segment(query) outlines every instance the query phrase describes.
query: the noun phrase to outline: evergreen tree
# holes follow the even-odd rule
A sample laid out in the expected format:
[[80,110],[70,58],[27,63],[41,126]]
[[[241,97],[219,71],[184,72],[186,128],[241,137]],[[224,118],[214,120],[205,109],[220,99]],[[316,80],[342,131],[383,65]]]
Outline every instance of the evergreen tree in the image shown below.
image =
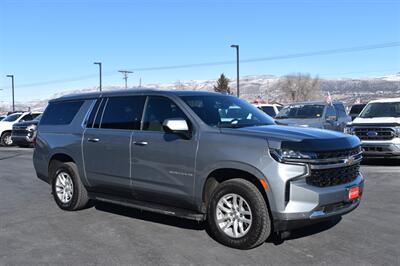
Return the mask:
[[215,85],[214,87],[214,91],[216,92],[228,94],[232,94],[231,93],[229,85],[229,79],[225,77],[226,76],[222,73],[220,77],[217,81],[216,87]]

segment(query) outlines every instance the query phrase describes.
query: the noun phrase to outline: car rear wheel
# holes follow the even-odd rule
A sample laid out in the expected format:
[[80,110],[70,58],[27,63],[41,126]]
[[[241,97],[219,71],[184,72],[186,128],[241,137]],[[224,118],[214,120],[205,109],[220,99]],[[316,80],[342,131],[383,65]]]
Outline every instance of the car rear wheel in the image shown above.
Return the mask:
[[12,146],[13,144],[12,137],[11,139],[11,134],[10,132],[6,132],[2,134],[1,139],[1,145],[4,146]]
[[263,243],[269,236],[271,229],[271,223],[267,205],[261,193],[255,185],[248,181],[243,179],[233,179],[220,183],[213,193],[208,207],[208,211],[207,215],[210,232],[215,239],[223,244],[234,248],[243,249],[251,249]]
[[52,192],[54,199],[59,207],[64,210],[73,211],[85,208],[87,205],[89,200],[86,188],[85,188],[80,179],[77,167],[73,162],[62,162],[54,161],[50,168],[52,179]]

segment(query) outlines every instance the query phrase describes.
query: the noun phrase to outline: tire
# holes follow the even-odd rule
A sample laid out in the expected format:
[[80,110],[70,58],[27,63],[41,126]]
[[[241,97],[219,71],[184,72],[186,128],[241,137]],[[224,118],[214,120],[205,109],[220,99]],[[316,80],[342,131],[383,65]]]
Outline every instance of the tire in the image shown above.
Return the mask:
[[[74,211],[78,210],[83,209],[88,205],[89,199],[87,191],[80,179],[77,167],[74,162],[63,162],[55,161],[51,163],[50,170],[52,193],[55,201],[60,208],[67,211]],[[63,198],[64,193],[67,198]]]
[[2,146],[4,146],[9,147],[13,145],[13,143],[11,137],[11,132],[6,132],[1,135],[1,139],[0,142]]
[[[223,244],[230,247],[240,249],[250,249],[260,245],[265,242],[271,232],[271,222],[267,205],[264,198],[261,193],[255,185],[248,181],[243,179],[232,179],[218,184],[211,197],[207,211],[207,218],[210,232],[214,239]],[[228,220],[220,217],[227,217],[218,204],[226,200],[233,206],[234,198],[239,202],[242,197],[242,205],[241,209],[243,217],[240,216],[240,212],[236,212],[235,217],[229,216]],[[223,204],[224,210],[230,209],[226,202]],[[235,235],[234,229],[235,219],[237,220],[236,229],[238,230]],[[216,221],[219,218],[225,221],[223,223]],[[246,224],[246,220],[252,222]],[[226,226],[233,222],[232,226]]]

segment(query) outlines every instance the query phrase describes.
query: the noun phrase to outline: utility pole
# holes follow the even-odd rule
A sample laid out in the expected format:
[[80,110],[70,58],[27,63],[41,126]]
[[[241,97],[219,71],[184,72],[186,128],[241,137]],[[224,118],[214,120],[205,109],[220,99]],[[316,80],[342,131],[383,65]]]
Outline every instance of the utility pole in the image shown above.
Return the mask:
[[127,89],[127,86],[128,74],[134,73],[132,71],[122,70],[117,71],[121,73],[124,75],[123,78],[125,81],[125,89]]
[[140,76],[139,83],[139,88],[141,88],[142,84],[142,80]]
[[236,48],[236,58],[237,60],[236,59],[237,67],[237,95],[238,99],[240,97],[239,82],[239,45],[233,45],[229,46],[232,48]]
[[99,90],[102,91],[102,63],[100,62],[95,62],[92,64],[98,65],[99,67]]
[[6,75],[6,77],[10,77],[12,82],[12,111],[15,112],[15,105],[14,90],[14,75]]

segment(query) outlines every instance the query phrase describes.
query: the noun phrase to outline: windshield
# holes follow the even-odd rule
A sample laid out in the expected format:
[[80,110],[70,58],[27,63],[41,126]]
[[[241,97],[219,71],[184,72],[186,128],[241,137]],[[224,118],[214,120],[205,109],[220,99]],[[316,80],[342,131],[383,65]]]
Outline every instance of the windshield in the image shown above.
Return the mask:
[[356,105],[352,106],[350,112],[348,113],[353,114],[359,114],[365,106],[366,105]]
[[21,115],[22,114],[12,114],[8,116],[4,119],[1,121],[12,122],[13,122],[17,120]]
[[268,116],[260,110],[252,105],[244,101],[232,96],[216,95],[211,95],[207,96],[180,96],[183,100],[202,120],[206,124],[213,127],[220,127],[235,128],[275,124],[272,118]]
[[272,117],[275,117],[276,114],[274,109],[273,106],[260,106],[262,107],[258,107],[267,114]]
[[371,103],[369,104],[365,107],[360,115],[360,117],[364,118],[383,117],[400,117],[400,102],[393,102],[389,103]]
[[290,105],[285,107],[280,111],[276,117],[276,119],[295,118],[303,118],[301,119],[310,118],[318,118],[322,117],[325,105],[304,105],[298,104],[300,105]]

